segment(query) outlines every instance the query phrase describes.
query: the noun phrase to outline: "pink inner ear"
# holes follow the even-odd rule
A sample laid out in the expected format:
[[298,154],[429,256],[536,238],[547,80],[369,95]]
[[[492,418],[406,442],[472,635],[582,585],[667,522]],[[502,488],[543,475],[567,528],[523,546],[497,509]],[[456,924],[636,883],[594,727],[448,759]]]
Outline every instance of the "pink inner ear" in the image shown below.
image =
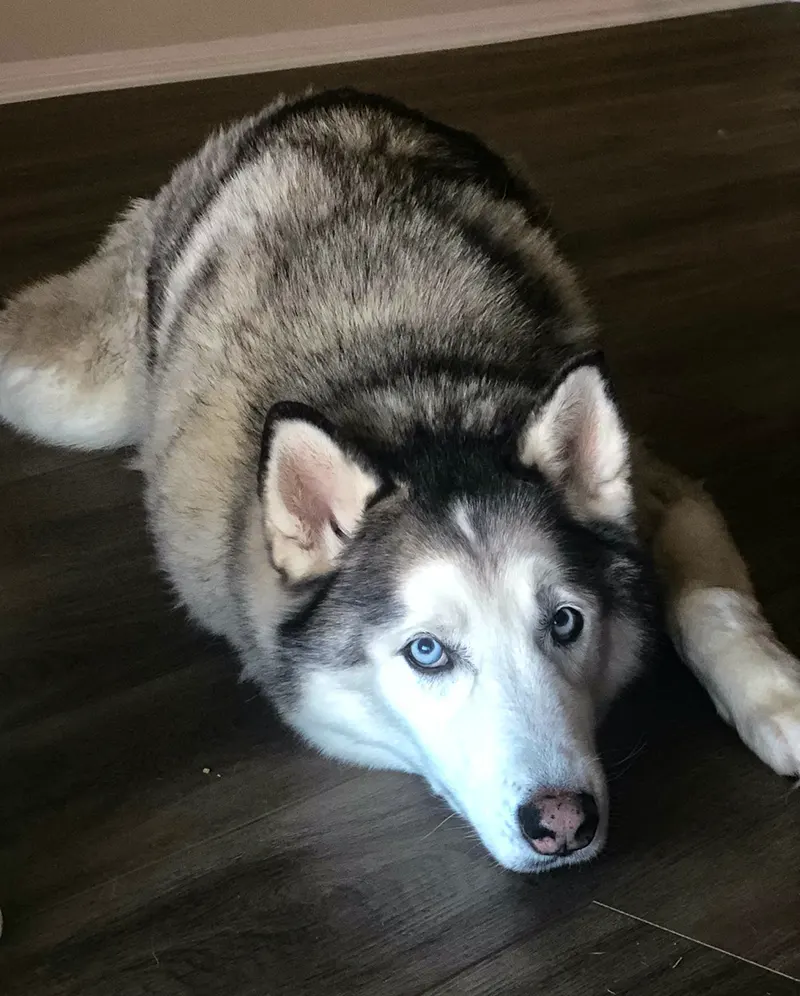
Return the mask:
[[335,482],[334,468],[321,455],[312,451],[304,454],[287,453],[278,466],[278,490],[285,507],[301,524],[310,540],[320,536],[331,517],[331,500]]

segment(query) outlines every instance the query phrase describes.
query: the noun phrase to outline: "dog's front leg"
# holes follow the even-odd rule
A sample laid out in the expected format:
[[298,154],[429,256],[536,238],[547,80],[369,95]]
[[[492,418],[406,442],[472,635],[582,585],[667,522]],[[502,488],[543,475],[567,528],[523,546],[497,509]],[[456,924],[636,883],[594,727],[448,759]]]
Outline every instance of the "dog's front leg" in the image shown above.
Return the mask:
[[651,457],[642,447],[635,461],[636,483],[643,527],[652,540],[655,560],[666,587],[666,607],[671,636],[681,656],[705,686],[721,716],[735,728],[748,746],[766,763],[781,775],[800,775],[800,662],[776,639],[755,596],[745,564],[717,507],[699,485]]

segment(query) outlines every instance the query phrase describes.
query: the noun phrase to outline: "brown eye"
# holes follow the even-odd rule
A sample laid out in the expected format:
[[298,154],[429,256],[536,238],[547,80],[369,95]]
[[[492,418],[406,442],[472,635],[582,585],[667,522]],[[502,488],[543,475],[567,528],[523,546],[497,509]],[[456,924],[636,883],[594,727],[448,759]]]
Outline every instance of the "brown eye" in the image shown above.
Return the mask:
[[555,642],[563,646],[570,644],[577,640],[583,630],[584,620],[582,614],[576,609],[569,606],[562,606],[553,614],[550,624],[550,632]]

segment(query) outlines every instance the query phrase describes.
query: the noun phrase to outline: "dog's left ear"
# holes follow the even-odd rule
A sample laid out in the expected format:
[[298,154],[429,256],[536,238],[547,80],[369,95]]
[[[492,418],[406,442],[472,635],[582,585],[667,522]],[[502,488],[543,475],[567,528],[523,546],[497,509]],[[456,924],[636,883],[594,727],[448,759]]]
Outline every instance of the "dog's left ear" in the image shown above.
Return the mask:
[[302,581],[329,572],[357,526],[369,501],[381,486],[381,480],[366,462],[336,439],[334,429],[312,409],[293,403],[280,403],[271,410],[264,429],[259,477],[259,485],[265,534],[273,564],[291,582]]
[[611,391],[600,353],[591,353],[571,361],[556,376],[530,416],[518,440],[518,457],[523,466],[537,468],[563,496],[573,514],[579,519],[626,520],[632,512],[633,501],[630,477],[629,438]]

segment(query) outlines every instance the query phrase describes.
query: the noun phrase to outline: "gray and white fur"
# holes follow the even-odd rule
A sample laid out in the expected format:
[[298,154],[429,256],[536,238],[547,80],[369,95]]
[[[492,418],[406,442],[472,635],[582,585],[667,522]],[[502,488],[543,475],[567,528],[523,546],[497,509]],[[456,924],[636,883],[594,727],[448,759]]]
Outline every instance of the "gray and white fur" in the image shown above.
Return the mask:
[[273,699],[287,722],[321,750],[354,763],[418,772],[473,825],[496,860],[512,870],[533,871],[592,858],[605,844],[609,797],[595,745],[595,729],[609,703],[640,669],[658,624],[648,563],[653,554],[666,592],[666,621],[680,651],[745,741],[779,774],[796,775],[800,766],[800,668],[765,623],[743,563],[717,510],[697,486],[650,458],[629,436],[599,354],[591,312],[528,184],[479,141],[386,99],[336,90],[276,102],[260,114],[214,134],[153,199],[135,201],[91,259],[76,270],[21,290],[0,315],[0,417],[38,439],[79,448],[135,447],[145,482],[148,517],[161,562],[191,617],[234,644],[247,674]]

